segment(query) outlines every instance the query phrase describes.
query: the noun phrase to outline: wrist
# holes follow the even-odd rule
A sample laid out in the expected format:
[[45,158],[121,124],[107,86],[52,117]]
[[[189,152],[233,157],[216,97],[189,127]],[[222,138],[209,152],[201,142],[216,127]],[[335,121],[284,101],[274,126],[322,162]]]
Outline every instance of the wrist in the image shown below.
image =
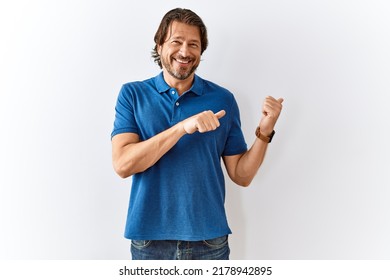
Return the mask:
[[263,142],[270,143],[271,143],[273,137],[275,133],[274,129],[273,131],[269,133],[263,132],[260,127],[259,125],[256,129],[255,133],[256,137],[263,141]]
[[185,126],[183,122],[180,122],[176,125],[178,133],[182,135],[180,136],[183,136],[187,134],[188,134],[188,133],[185,128]]

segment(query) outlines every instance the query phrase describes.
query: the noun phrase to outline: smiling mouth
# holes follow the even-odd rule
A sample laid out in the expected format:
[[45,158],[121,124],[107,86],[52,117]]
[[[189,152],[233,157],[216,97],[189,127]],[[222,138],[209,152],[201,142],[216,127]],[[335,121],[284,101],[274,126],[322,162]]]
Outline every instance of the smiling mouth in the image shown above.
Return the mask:
[[187,59],[186,59],[174,58],[175,61],[181,64],[188,64],[193,60]]

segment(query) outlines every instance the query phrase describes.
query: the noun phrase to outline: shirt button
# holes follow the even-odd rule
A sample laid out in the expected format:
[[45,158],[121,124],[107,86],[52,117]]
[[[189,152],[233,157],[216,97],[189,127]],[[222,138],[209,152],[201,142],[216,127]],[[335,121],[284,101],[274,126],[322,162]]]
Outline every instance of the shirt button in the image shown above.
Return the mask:
[[171,91],[171,92],[174,96],[175,92],[175,91]]
[[179,102],[176,102],[176,106],[179,106],[180,105]]

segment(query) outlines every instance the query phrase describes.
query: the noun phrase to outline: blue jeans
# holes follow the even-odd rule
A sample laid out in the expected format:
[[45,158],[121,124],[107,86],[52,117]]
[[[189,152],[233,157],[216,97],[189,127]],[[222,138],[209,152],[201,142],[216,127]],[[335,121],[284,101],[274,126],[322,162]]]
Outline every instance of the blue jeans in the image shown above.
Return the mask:
[[162,240],[131,240],[131,251],[133,260],[228,260],[230,252],[228,241],[228,236],[222,236],[214,239],[199,241]]

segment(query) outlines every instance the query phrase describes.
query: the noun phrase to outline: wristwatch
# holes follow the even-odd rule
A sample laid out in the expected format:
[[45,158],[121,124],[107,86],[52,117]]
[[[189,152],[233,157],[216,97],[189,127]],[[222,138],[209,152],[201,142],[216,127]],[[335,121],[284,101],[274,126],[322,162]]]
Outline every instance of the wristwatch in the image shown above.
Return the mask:
[[263,141],[267,143],[271,143],[273,137],[275,133],[274,129],[271,134],[268,136],[264,136],[266,135],[261,134],[260,130],[260,126],[259,125],[256,129],[255,134],[257,137],[258,138]]

